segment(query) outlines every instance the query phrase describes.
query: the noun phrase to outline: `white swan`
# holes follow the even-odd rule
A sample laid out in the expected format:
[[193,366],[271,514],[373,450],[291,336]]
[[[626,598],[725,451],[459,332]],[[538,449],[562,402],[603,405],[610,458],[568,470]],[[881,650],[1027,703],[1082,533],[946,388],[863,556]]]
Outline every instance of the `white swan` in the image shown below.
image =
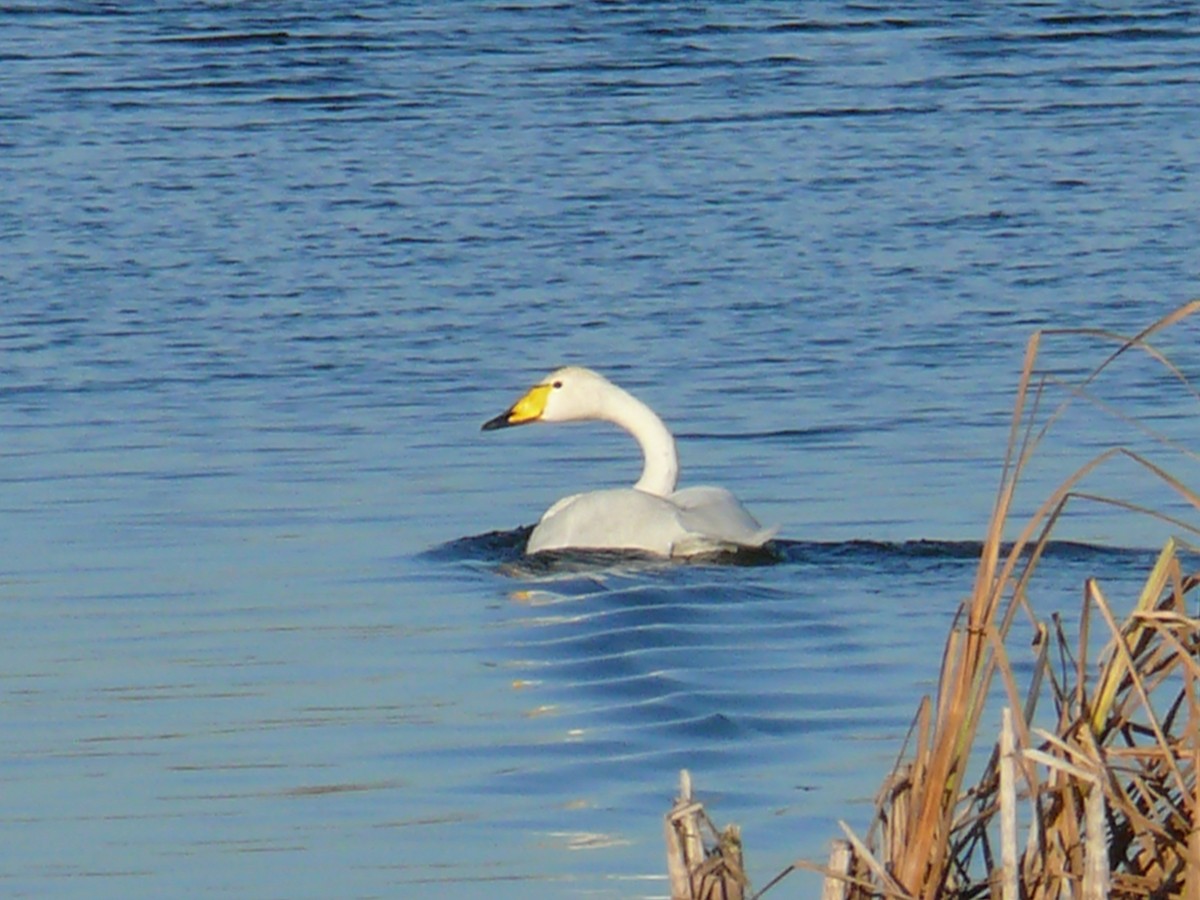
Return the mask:
[[572,495],[558,501],[545,512],[529,538],[526,553],[569,548],[638,550],[666,557],[684,557],[743,547],[760,548],[773,536],[775,529],[764,529],[729,491],[715,487],[693,487],[677,491],[678,462],[674,438],[659,417],[648,406],[592,370],[575,366],[560,368],[535,385],[508,410],[481,426],[486,431],[535,422],[609,421],[625,429],[638,441],[644,456],[643,472],[633,488],[608,489]]

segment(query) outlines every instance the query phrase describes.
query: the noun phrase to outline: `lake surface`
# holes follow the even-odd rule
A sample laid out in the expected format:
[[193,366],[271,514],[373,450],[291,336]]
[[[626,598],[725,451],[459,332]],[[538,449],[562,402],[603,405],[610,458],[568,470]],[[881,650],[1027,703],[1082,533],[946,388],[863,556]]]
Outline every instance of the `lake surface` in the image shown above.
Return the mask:
[[[797,856],[823,858],[839,817],[861,828],[923,692],[931,689],[951,616],[968,589],[998,481],[1025,341],[1039,326],[1135,332],[1200,291],[1200,17],[1189,5],[1021,4],[380,4],[179,2],[9,4],[0,9],[0,617],[0,892],[9,897],[528,897],[664,897],[662,818],[686,766],[715,820],[742,824],[751,876],[761,885]],[[678,434],[685,484],[723,483],[784,538],[776,565],[522,564],[521,529],[564,493],[635,480],[636,446],[602,425],[478,432],[544,372],[566,361],[597,367],[654,406]],[[1123,609],[1170,527],[1095,504],[1075,503],[1058,534],[1078,542],[1050,553],[1038,608],[1077,611],[1082,578],[1097,573]],[[1017,503],[1026,513],[1089,455],[1124,440],[1191,479],[1196,469],[1099,407],[1076,401],[1059,420]],[[1190,447],[1200,438],[1195,400],[1146,354],[1128,354],[1092,391]],[[1117,345],[1065,334],[1045,339],[1043,367],[1053,378],[1079,378]],[[1115,462],[1091,487],[1179,513],[1179,505],[1129,463]],[[1197,327],[1185,324],[1161,344],[1195,377]],[[796,876],[777,891],[811,897],[815,881]]]

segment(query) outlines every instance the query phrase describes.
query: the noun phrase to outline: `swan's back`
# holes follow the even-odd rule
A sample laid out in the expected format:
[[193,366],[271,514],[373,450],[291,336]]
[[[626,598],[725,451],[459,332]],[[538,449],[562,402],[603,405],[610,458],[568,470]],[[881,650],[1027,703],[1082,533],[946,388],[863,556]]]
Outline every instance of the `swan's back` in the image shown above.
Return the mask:
[[530,537],[526,553],[564,549],[627,549],[667,556],[683,557],[743,547],[760,547],[772,537],[774,529],[763,529],[728,491],[713,487],[692,487],[663,498],[633,488],[603,490],[574,495],[557,502],[545,514]]

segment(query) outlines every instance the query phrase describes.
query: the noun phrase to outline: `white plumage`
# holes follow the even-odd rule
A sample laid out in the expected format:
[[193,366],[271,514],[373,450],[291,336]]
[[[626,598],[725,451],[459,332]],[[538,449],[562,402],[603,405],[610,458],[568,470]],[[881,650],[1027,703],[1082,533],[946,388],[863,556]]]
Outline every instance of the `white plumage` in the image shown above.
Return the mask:
[[565,549],[629,549],[670,557],[684,557],[727,550],[762,547],[773,536],[775,529],[764,529],[727,489],[702,485],[677,491],[678,461],[673,435],[649,407],[596,372],[580,367],[564,367],[548,375],[504,413],[484,424],[484,431],[535,422],[609,421],[627,430],[638,442],[644,455],[643,473],[634,487],[592,491],[564,497],[547,510],[529,538],[526,553]]

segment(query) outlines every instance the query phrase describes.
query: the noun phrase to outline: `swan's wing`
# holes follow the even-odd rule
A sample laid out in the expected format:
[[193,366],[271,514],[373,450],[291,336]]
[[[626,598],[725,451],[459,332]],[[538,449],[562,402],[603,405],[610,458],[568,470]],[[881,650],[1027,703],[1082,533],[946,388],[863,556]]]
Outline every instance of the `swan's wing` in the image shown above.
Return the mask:
[[664,498],[634,489],[611,489],[572,495],[557,502],[545,513],[529,538],[526,553],[570,548],[585,549],[622,549],[639,550],[665,556],[687,556],[729,549],[736,546],[761,547],[774,535],[776,529],[765,529],[752,517],[729,491],[713,487],[691,487]]
[[676,543],[689,536],[680,519],[680,511],[667,499],[628,488],[604,490],[572,495],[556,502],[543,516],[531,535],[526,549],[527,553],[568,548],[589,549],[629,549],[670,556]]
[[764,528],[744,507],[731,492],[725,489],[711,486],[697,486],[676,491],[667,499],[679,509],[680,521],[685,531],[691,534],[743,546],[760,547],[773,537],[778,528]]

